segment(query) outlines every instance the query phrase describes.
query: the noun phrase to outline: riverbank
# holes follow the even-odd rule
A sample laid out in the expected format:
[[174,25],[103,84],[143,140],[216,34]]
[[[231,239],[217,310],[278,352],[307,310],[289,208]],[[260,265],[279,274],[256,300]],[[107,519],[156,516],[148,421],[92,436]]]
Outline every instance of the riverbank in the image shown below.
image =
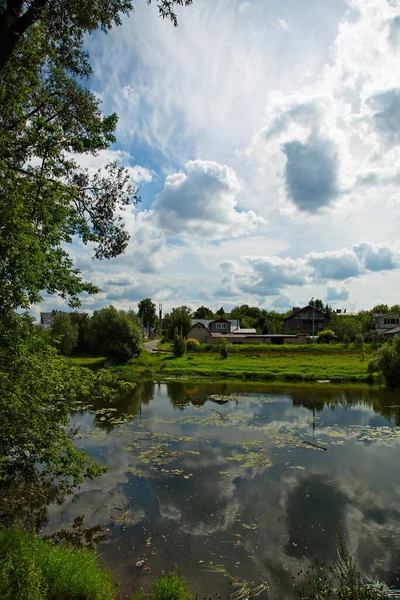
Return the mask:
[[306,382],[329,381],[333,383],[353,382],[358,383],[373,383],[378,381],[377,376],[368,372],[368,363],[372,355],[371,353],[353,352],[325,353],[292,351],[294,352],[270,352],[263,354],[229,354],[227,358],[222,358],[220,354],[200,353],[192,353],[176,359],[172,354],[158,353],[144,353],[137,359],[132,359],[128,364],[111,367],[123,380],[134,381],[145,379],[161,380],[182,378],[237,379],[267,381]]

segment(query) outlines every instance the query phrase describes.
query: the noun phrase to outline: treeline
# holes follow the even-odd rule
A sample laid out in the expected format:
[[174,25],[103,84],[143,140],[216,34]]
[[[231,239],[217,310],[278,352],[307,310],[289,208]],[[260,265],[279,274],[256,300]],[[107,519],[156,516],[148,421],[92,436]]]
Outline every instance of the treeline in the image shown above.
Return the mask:
[[[260,334],[280,334],[284,332],[284,320],[292,311],[282,313],[244,304],[233,308],[229,313],[222,307],[214,313],[210,308],[202,306],[193,312],[188,306],[182,306],[172,309],[170,313],[166,313],[162,321],[161,333],[166,340],[173,341],[176,330],[182,335],[186,336],[192,324],[192,319],[201,319],[210,320],[222,318],[239,320],[241,328],[254,328]],[[373,314],[380,313],[392,313],[400,315],[400,304],[390,307],[385,304],[378,305],[368,311],[363,310],[354,315],[342,313],[338,314],[328,305],[323,303],[320,299],[311,299],[310,304],[327,315],[329,322],[329,328],[330,334],[325,341],[335,341],[344,343],[361,342],[371,342],[380,341],[380,335],[371,329],[371,322]],[[160,329],[158,322],[156,326]]]
[[142,349],[143,336],[138,316],[132,311],[117,310],[113,305],[94,312],[92,318],[86,313],[69,313],[59,312],[55,313],[50,329],[44,330],[43,334],[49,343],[56,347],[64,355],[69,355],[73,352],[83,354],[90,353],[120,362],[125,362],[131,358],[139,355]]

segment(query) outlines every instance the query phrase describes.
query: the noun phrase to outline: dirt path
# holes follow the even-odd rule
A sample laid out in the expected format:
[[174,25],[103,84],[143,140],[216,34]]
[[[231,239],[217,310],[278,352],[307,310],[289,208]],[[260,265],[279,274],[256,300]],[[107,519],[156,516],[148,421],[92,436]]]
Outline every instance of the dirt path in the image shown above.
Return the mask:
[[159,340],[157,339],[153,340],[150,340],[145,342],[144,345],[145,350],[149,352],[152,352],[157,350],[157,347]]

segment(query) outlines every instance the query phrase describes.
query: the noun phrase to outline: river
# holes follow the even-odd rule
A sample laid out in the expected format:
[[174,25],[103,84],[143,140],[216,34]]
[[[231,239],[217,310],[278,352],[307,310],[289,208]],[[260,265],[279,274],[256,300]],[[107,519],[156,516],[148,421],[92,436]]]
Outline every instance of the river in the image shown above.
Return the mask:
[[149,589],[155,577],[178,564],[198,598],[227,593],[226,581],[223,575],[207,571],[207,565],[223,565],[232,575],[256,582],[262,579],[271,583],[270,598],[289,598],[293,592],[293,578],[315,558],[329,563],[337,557],[337,550],[342,540],[363,571],[396,587],[400,587],[400,393],[366,387],[340,387],[327,384],[313,387],[231,383],[155,383],[148,382],[115,405],[84,407],[72,417],[79,429],[75,443],[108,468],[108,473],[93,481],[88,481],[62,504],[49,506],[44,534],[70,524],[75,516],[85,515],[85,527],[101,524],[108,528],[108,540],[98,546],[103,561],[117,573],[122,593],[127,595],[140,588]]

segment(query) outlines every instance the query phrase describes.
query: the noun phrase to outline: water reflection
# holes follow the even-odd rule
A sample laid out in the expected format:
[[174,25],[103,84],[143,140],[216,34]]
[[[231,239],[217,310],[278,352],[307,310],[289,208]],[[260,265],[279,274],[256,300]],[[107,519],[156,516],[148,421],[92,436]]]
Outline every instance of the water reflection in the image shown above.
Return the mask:
[[[99,405],[73,416],[81,428],[77,444],[110,469],[102,478],[86,483],[61,506],[52,505],[49,509],[50,520],[45,532],[70,524],[75,516],[84,514],[87,527],[100,523],[109,528],[109,540],[100,546],[104,559],[118,573],[127,594],[139,586],[148,588],[156,574],[179,563],[197,594],[225,592],[225,584],[219,576],[203,572],[204,563],[224,564],[234,574],[256,581],[259,576],[275,583],[270,597],[285,598],[291,594],[292,575],[316,557],[324,561],[334,560],[340,534],[365,571],[398,586],[399,573],[400,475],[398,467],[400,394],[382,389],[323,386],[310,388],[291,386],[269,387],[261,384],[213,383],[178,383],[163,384],[148,383],[109,407]],[[306,440],[329,448],[326,452],[305,444]]]

